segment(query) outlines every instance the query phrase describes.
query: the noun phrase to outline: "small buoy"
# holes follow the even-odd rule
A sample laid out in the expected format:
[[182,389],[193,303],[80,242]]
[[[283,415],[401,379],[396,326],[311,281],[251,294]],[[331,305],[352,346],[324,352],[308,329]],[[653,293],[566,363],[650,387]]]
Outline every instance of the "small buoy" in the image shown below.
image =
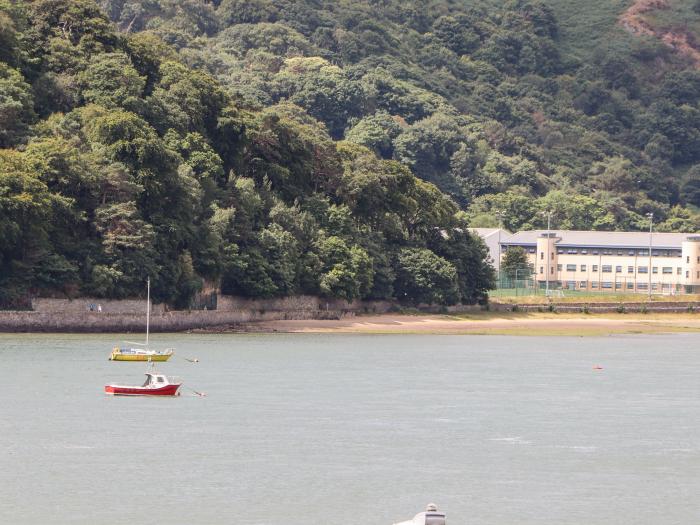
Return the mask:
[[601,370],[604,368],[598,365],[596,365],[592,367],[594,368],[592,369],[597,370]]

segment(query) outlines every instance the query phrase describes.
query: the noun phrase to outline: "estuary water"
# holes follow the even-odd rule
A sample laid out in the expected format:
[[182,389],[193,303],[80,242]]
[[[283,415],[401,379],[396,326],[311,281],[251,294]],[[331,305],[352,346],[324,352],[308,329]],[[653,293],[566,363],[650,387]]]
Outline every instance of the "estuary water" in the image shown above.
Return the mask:
[[[184,378],[186,386],[208,394],[199,398],[184,388],[181,398],[113,398],[102,393],[106,382],[141,383],[146,364],[107,361],[112,345],[132,336],[96,335],[0,335],[0,524],[110,524],[388,525],[411,517],[431,501],[447,512],[449,525],[570,524],[593,525],[700,524],[700,335],[622,336],[590,338],[398,335],[249,335],[155,334],[153,348],[176,347],[176,355],[157,369]],[[197,357],[201,362],[192,365],[182,357]]]

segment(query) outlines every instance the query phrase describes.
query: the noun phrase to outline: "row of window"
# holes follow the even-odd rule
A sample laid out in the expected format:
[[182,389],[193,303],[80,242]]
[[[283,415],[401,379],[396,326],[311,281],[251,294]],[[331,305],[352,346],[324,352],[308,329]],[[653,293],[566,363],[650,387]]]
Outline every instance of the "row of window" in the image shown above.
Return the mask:
[[[649,249],[608,249],[586,248],[557,248],[557,254],[565,254],[602,255],[615,255],[622,256],[624,255],[633,256],[637,255],[642,256],[649,256]],[[675,257],[682,257],[682,250],[656,250],[652,249],[652,256]]]
[[[605,255],[632,256],[649,256],[649,249],[604,249],[582,248],[570,248],[572,249],[557,248],[555,253],[559,254]],[[669,257],[682,257],[682,250],[656,250],[652,249],[652,256]],[[536,253],[536,247],[522,247],[530,254]],[[510,246],[505,246],[505,252]],[[698,262],[700,265],[700,257],[698,257]],[[688,263],[690,258],[687,255]],[[543,253],[540,258],[544,258]]]
[[[575,264],[566,264],[566,272],[576,272],[579,267],[581,272],[586,272],[588,267],[585,263],[578,266]],[[603,273],[613,273],[613,265],[600,265],[600,271]],[[648,266],[637,266],[637,273],[642,274],[648,274]],[[661,267],[661,274],[673,274],[673,267]],[[623,273],[623,266],[618,265],[614,267],[614,273]],[[599,271],[599,265],[591,265],[591,271],[596,274]],[[627,274],[634,274],[635,270],[634,266],[627,266]],[[652,274],[659,274],[659,267],[652,267]],[[682,275],[682,267],[676,267],[676,275]],[[563,271],[563,264],[557,264],[557,271]],[[543,267],[540,267],[540,274],[543,274]],[[686,270],[686,278],[690,275]],[[698,276],[700,279],[700,272],[698,272]]]
[[[644,282],[630,282],[622,283],[624,282],[596,281],[582,281],[567,281],[562,283],[564,288],[571,289],[588,289],[589,283],[591,289],[609,289],[622,290],[623,288],[627,290],[648,290],[648,283]],[[657,290],[659,285],[658,283],[652,283],[652,290]]]

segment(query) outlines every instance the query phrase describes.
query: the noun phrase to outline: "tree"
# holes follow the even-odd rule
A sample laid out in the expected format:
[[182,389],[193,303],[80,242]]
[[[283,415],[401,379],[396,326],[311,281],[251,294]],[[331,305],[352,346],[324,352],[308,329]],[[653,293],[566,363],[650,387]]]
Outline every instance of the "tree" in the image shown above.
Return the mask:
[[533,266],[530,262],[526,252],[522,247],[516,246],[508,248],[503,257],[500,264],[501,278],[506,277],[509,279],[526,279],[530,277],[534,271]]
[[685,179],[681,187],[681,197],[684,202],[700,207],[700,163],[690,168],[686,174]]
[[[76,276],[74,267],[62,257],[54,253],[51,241],[52,223],[59,215],[66,212],[72,204],[70,200],[50,192],[47,186],[33,174],[27,171],[27,162],[23,154],[6,150],[0,150],[0,303],[11,303],[26,292],[33,286],[57,286],[61,288]],[[51,274],[51,262],[57,264]]]
[[25,140],[28,128],[34,118],[33,103],[31,88],[24,80],[20,72],[1,62],[0,63],[0,147],[10,147],[21,143]]
[[121,108],[136,112],[143,112],[144,104],[142,97],[146,83],[146,79],[138,74],[128,57],[123,53],[105,53],[96,58],[80,76],[80,80],[83,87],[83,96],[87,102],[97,104],[109,108]]
[[382,110],[372,115],[365,117],[357,122],[345,135],[345,139],[351,142],[365,146],[375,152],[378,156],[389,159],[393,154],[393,140],[401,133],[401,125],[387,113]]
[[356,245],[349,247],[345,241],[335,235],[318,241],[318,253],[323,265],[320,281],[320,289],[323,294],[332,297],[342,298],[349,301],[367,296],[372,289],[373,279],[373,272],[372,261],[365,250]]
[[398,299],[416,304],[422,303],[429,304],[454,304],[458,301],[459,295],[456,269],[451,263],[426,248],[404,248],[398,253],[395,269],[396,273],[395,292]]
[[458,291],[458,301],[464,304],[486,303],[488,297],[488,291],[495,287],[495,271],[489,261],[489,250],[479,236],[469,232],[466,222],[461,214],[457,214],[452,222],[454,226],[441,230],[434,230],[428,241],[427,246],[437,255],[443,258],[453,265],[456,271]]

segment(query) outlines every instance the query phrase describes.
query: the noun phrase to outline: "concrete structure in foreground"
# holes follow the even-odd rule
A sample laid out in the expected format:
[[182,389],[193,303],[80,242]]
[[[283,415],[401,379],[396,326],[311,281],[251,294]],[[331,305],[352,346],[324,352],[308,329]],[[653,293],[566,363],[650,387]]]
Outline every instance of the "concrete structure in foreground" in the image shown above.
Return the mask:
[[539,286],[545,286],[548,280],[550,287],[574,290],[628,292],[681,293],[700,293],[700,234],[678,233],[620,232],[547,230],[520,231],[503,237],[500,243],[501,257],[512,247],[520,246],[527,252],[535,272],[535,279]]

